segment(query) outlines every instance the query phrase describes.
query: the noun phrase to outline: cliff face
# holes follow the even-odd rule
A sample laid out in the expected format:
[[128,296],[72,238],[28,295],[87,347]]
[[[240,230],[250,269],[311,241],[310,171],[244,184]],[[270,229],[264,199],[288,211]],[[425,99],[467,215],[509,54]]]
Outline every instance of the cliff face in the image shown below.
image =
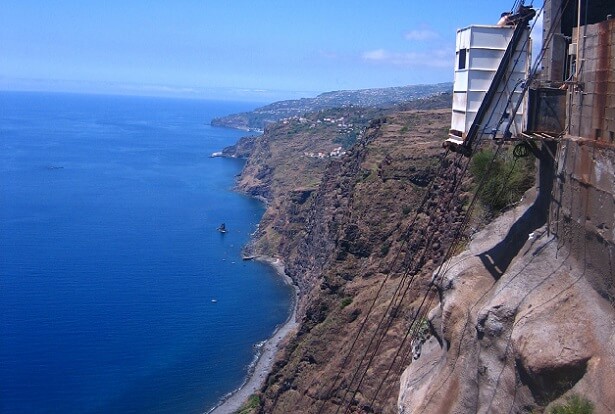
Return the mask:
[[[611,387],[615,370],[615,314],[608,295],[598,294],[590,282],[599,277],[542,226],[547,220],[546,208],[554,177],[542,174],[538,194],[527,193],[524,204],[502,216],[478,233],[486,222],[485,211],[477,208],[462,234],[455,232],[465,216],[474,183],[471,178],[461,179],[466,164],[458,155],[442,157],[441,140],[446,134],[451,113],[447,110],[403,110],[379,114],[356,137],[356,145],[344,147],[345,155],[318,157],[309,154],[326,151],[343,141],[345,134],[335,123],[334,129],[320,130],[315,117],[301,128],[292,123],[275,125],[250,143],[248,162],[238,181],[240,189],[268,201],[268,208],[248,254],[282,257],[288,273],[300,288],[299,329],[285,344],[261,393],[260,413],[321,413],[338,411],[392,413],[538,412],[564,397],[576,393],[593,402],[596,412],[609,412],[615,405],[615,394]],[[433,273],[454,239],[458,241],[458,253],[434,279]],[[355,119],[370,119],[357,113]]]
[[372,118],[382,115],[383,110],[358,108],[343,108],[322,111],[291,119],[269,126],[262,136],[249,138],[239,142],[237,146],[225,150],[226,156],[244,156],[248,154],[246,165],[238,178],[237,187],[240,191],[261,199],[267,203],[267,209],[260,223],[256,236],[245,252],[246,256],[261,255],[282,257],[289,266],[288,258],[296,249],[296,245],[304,235],[308,211],[312,207],[315,194],[330,163],[335,165],[363,132]]
[[[423,111],[409,110],[394,113],[371,122],[354,147],[341,157],[328,158],[318,169],[311,167],[314,160],[301,158],[304,142],[314,142],[304,136],[292,144],[280,141],[289,138],[270,129],[258,140],[239,181],[241,189],[269,199],[269,204],[250,254],[280,255],[285,261],[287,271],[300,288],[299,318],[300,328],[280,356],[263,392],[263,412],[316,412],[323,403],[324,412],[330,412],[351,399],[348,390],[360,387],[362,393],[355,395],[353,406],[378,412],[395,412],[400,373],[409,355],[399,355],[392,367],[390,358],[404,343],[405,333],[412,328],[413,312],[430,279],[436,261],[444,255],[445,248],[452,238],[452,226],[459,221],[467,195],[454,200],[451,196],[453,187],[467,185],[452,179],[461,167],[450,160],[441,160],[441,137],[447,132],[448,110]],[[290,184],[292,172],[300,177],[299,184]],[[371,375],[360,378],[369,361]],[[422,212],[416,212],[423,199]]]
[[592,401],[596,413],[609,413],[615,411],[615,313],[612,305],[591,286],[592,275],[586,265],[573,257],[563,244],[543,227],[523,236],[524,243],[518,254],[514,249],[507,253],[513,256],[510,266],[496,279],[481,260],[487,253],[506,248],[504,241],[510,236],[510,229],[520,222],[529,206],[525,205],[501,217],[475,236],[468,249],[450,261],[450,265],[438,283],[441,301],[430,311],[429,318],[434,335],[423,347],[421,356],[408,367],[402,376],[399,409],[401,413],[437,412],[458,413],[478,412],[505,413],[540,412],[562,396],[577,394]]

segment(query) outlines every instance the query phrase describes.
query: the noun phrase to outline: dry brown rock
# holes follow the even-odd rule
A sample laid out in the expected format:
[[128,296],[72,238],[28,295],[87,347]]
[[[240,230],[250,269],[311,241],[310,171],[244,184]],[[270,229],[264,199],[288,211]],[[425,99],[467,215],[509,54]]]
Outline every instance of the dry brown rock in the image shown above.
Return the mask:
[[505,236],[507,231],[524,212],[525,207],[520,207],[495,221],[475,237],[468,250],[452,260],[441,281],[442,302],[430,314],[434,326],[440,330],[441,344],[427,343],[419,359],[411,364],[403,374],[398,409],[403,413],[520,413],[547,408],[567,395],[577,394],[593,402],[596,414],[615,412],[615,309],[593,289],[587,280],[587,271],[558,246],[557,240],[543,229],[534,232],[508,268],[496,281],[488,271],[479,257]]
[[[287,270],[301,290],[298,315],[302,322],[297,334],[279,356],[261,394],[260,413],[335,412],[342,407],[354,413],[537,413],[574,392],[593,401],[597,413],[610,413],[615,405],[615,315],[613,307],[591,287],[592,272],[575,259],[538,224],[544,217],[536,217],[527,205],[548,195],[527,196],[527,204],[509,212],[475,235],[467,250],[450,260],[435,280],[440,294],[427,296],[432,337],[403,343],[404,335],[412,329],[411,319],[428,287],[431,274],[451,243],[470,196],[468,182],[461,182],[460,197],[451,196],[460,165],[449,158],[440,163],[440,139],[446,131],[450,110],[429,112],[413,111],[397,113],[374,121],[347,155],[316,166],[312,158],[301,158],[309,138],[314,146],[324,136],[309,131],[288,142],[291,125],[272,130],[256,143],[239,185],[251,194],[268,198],[269,204],[253,249],[258,253],[274,254],[284,258]],[[410,266],[414,266],[413,282],[396,306],[388,306]],[[402,365],[390,366],[400,348],[411,363],[401,376]],[[439,166],[446,168],[443,175],[435,174]],[[416,210],[426,192],[426,204]],[[469,227],[481,227],[479,217]],[[354,377],[365,368],[365,377]],[[379,295],[387,300],[372,301]],[[371,342],[378,335],[382,340]]]

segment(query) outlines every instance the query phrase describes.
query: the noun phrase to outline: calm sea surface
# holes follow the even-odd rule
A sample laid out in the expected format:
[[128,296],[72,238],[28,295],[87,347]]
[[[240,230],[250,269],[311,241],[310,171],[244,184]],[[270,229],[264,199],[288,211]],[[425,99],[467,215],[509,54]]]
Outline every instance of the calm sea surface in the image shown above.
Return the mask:
[[[240,252],[263,213],[263,205],[230,190],[243,162],[209,157],[211,153],[237,141],[242,132],[209,127],[211,117],[251,109],[255,104],[146,98],[0,92],[0,413],[203,413],[242,383],[255,352],[255,345],[271,335],[275,327],[288,317],[292,292],[270,268],[260,263],[241,261]],[[224,236],[215,230],[223,221],[229,230]]]

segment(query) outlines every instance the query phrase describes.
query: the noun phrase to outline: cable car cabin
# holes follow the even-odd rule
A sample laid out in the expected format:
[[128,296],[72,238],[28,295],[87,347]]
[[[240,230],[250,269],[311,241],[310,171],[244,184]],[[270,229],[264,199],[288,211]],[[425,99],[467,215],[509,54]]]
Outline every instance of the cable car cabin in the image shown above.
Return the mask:
[[527,96],[522,92],[530,69],[531,51],[528,22],[534,14],[513,25],[495,26],[475,25],[457,31],[456,42],[456,55],[451,126],[449,137],[443,145],[457,151],[471,153],[472,142],[485,136],[496,139],[507,139],[524,131],[526,123]]

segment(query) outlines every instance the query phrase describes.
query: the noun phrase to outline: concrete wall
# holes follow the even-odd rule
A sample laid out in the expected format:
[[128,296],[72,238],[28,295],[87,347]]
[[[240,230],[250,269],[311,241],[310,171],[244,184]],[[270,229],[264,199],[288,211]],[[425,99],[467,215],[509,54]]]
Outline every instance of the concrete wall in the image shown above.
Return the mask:
[[[568,113],[569,133],[560,141],[556,156],[557,168],[550,211],[550,228],[558,237],[559,243],[587,269],[586,277],[601,295],[607,298],[615,305],[615,20],[608,20],[581,28],[579,55],[581,62],[578,87],[571,85],[568,95]],[[576,39],[576,29],[572,39]]]
[[[543,80],[549,82],[563,82],[565,78],[566,67],[565,69],[567,43],[562,33],[561,24],[556,24],[562,19],[558,19],[559,11],[562,7],[562,0],[548,0],[544,2],[543,27],[543,38],[546,48],[542,63],[542,71],[540,77]],[[553,36],[549,39],[545,37],[551,28],[554,32]]]
[[[572,86],[569,96],[569,107],[570,135],[596,140],[609,144],[615,144],[615,18],[591,25],[581,27],[579,39],[579,51],[577,60],[579,67],[578,86]],[[578,31],[576,27],[573,32],[572,42],[576,42]]]
[[588,145],[584,141],[565,140],[560,143],[558,154],[558,166],[550,212],[550,228],[557,236],[561,247],[566,247],[565,251],[570,252],[587,270],[586,276],[601,295],[607,298],[615,305],[615,149]]

